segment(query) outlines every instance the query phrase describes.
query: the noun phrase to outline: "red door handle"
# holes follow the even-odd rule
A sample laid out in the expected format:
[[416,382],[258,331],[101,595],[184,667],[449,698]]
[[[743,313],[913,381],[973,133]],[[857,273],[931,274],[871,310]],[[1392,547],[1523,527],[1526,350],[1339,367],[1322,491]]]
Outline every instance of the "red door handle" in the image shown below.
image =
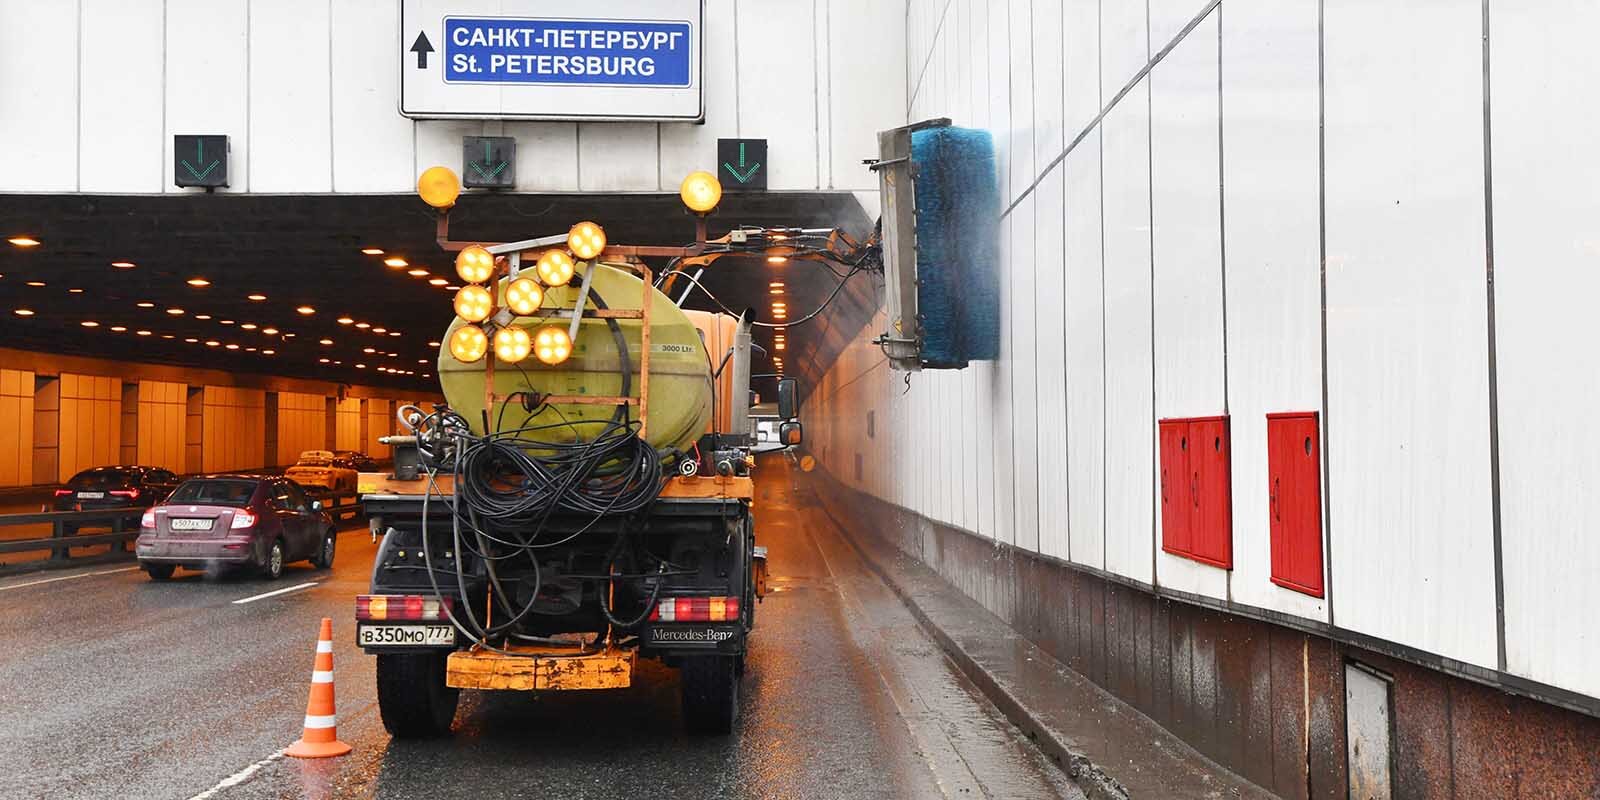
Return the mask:
[[1191,474],[1191,482],[1190,486],[1193,503],[1195,508],[1199,508],[1198,481],[1198,472]]
[[1279,504],[1280,478],[1274,477],[1272,491],[1270,495],[1270,503],[1272,510],[1273,521],[1281,522],[1281,513]]

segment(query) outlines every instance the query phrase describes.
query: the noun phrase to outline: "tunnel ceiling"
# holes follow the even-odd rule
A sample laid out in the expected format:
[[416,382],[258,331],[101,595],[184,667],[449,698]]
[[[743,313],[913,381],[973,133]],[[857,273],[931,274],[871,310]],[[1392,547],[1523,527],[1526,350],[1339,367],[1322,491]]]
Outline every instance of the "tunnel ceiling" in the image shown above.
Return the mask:
[[[0,301],[6,323],[2,347],[405,388],[435,390],[436,342],[451,320],[452,291],[427,281],[455,278],[451,257],[434,244],[434,213],[412,195],[277,196],[216,194],[160,196],[0,195],[1,238],[27,235],[42,243],[29,249],[0,243]],[[612,243],[677,246],[693,241],[693,223],[675,194],[582,195],[465,195],[452,213],[452,239],[510,241],[563,232],[574,222],[590,218],[604,226]],[[729,307],[770,314],[768,281],[785,280],[791,320],[810,312],[832,291],[838,280],[817,264],[729,258],[713,264],[701,281]],[[871,224],[848,192],[729,195],[709,225],[711,237],[738,225],[840,227],[860,236]],[[789,329],[786,368],[809,384],[871,313],[876,291],[864,277],[852,281],[823,318]],[[769,353],[757,357],[754,372],[771,372],[771,330],[760,330],[755,338]],[[684,305],[711,310],[713,303],[696,291]],[[408,267],[386,267],[388,257],[404,258]],[[415,373],[395,375],[377,370],[381,366]],[[362,248],[381,248],[383,255],[362,254]],[[190,286],[191,279],[207,279],[208,286]]]

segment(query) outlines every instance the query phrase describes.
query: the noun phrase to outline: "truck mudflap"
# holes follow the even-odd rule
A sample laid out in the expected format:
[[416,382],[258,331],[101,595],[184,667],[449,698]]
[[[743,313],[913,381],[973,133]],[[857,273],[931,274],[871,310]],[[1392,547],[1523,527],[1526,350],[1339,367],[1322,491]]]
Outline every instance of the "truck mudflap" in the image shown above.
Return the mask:
[[637,649],[607,646],[600,650],[586,653],[574,651],[570,648],[558,648],[512,645],[496,650],[476,646],[449,654],[446,671],[446,685],[452,688],[503,690],[576,690],[629,688],[637,657]]

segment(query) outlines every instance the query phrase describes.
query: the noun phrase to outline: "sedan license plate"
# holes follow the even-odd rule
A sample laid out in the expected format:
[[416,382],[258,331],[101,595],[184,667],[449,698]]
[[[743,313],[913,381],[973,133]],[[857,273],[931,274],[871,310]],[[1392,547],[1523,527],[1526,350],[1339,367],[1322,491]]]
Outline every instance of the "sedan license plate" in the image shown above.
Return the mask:
[[214,520],[210,519],[196,518],[169,518],[170,530],[195,531],[207,531],[211,530]]
[[77,492],[77,498],[82,499],[102,499],[106,496],[104,492],[86,492]]
[[376,646],[453,646],[455,642],[455,628],[449,625],[387,625],[383,626],[358,626],[358,645],[363,647]]

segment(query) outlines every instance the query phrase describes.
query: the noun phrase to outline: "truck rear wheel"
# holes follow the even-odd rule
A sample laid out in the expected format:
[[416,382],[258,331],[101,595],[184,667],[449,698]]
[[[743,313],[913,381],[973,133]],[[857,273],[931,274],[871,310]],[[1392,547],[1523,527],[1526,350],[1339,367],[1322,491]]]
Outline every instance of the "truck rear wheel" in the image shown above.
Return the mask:
[[382,723],[392,736],[403,739],[435,737],[448,733],[458,705],[459,690],[446,686],[445,679],[447,653],[422,654],[381,654],[377,656],[376,672],[378,701]]
[[681,669],[682,711],[688,731],[698,734],[729,734],[738,715],[738,676],[734,657],[720,655],[684,656]]

